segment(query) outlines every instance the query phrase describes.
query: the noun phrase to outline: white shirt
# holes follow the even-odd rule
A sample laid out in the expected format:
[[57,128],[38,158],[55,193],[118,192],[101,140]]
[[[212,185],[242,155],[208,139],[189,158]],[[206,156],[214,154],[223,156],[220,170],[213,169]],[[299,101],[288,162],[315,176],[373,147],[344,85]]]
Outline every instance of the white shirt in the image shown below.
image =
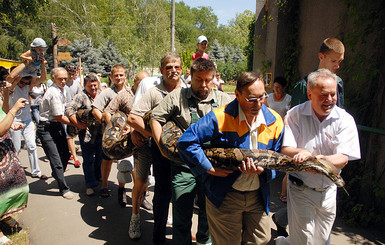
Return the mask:
[[148,90],[154,87],[159,84],[160,84],[161,80],[161,77],[147,77],[143,79],[142,80],[137,88],[135,95],[134,101],[133,102],[133,106],[137,105],[136,104]]
[[[239,123],[241,124],[242,120],[243,122],[244,120],[249,128],[250,134],[249,132],[250,142],[250,149],[258,149],[258,129],[262,123],[266,125],[266,122],[263,114],[260,109],[255,122],[251,125],[247,122],[246,117],[240,105],[238,105],[239,109]],[[241,173],[241,174],[236,180],[233,184],[232,187],[233,188],[240,191],[251,191],[259,189],[260,185],[259,179],[259,175],[255,174],[251,174]]]
[[56,122],[55,117],[55,116],[64,115],[66,98],[65,92],[64,88],[60,89],[56,84],[54,84],[50,87],[49,87],[44,96],[40,104],[40,121],[51,121]]
[[291,97],[289,94],[285,94],[285,97],[280,101],[275,101],[274,98],[274,94],[272,93],[270,93],[268,98],[267,99],[268,106],[277,112],[282,118],[282,120],[285,116],[288,110],[290,109]]
[[[289,110],[285,119],[285,129],[282,147],[287,146],[298,148],[304,148],[308,150],[315,156],[320,154],[325,155],[331,155],[339,153],[347,155],[349,160],[356,160],[361,158],[357,128],[353,117],[344,110],[335,106],[330,113],[321,123],[315,114],[311,106],[311,101],[308,101]],[[323,175],[304,172],[292,173],[291,174],[303,180],[306,185],[315,188],[325,188],[333,184],[330,179]]]

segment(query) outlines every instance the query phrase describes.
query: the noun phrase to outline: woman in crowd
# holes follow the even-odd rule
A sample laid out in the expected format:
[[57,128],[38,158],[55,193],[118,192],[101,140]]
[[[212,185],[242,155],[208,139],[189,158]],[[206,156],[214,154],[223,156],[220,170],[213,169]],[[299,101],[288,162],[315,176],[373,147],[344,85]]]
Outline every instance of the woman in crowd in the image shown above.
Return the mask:
[[[8,89],[3,89],[3,106],[0,110],[0,220],[8,226],[9,226],[12,231],[19,231],[19,224],[10,216],[13,214],[21,211],[26,207],[28,198],[29,188],[25,175],[24,170],[20,163],[16,153],[8,131],[11,127],[15,130],[21,129],[23,125],[19,123],[13,123],[15,116],[20,109],[25,107],[25,103],[27,100],[23,98],[19,99],[12,108],[8,112],[9,104]],[[10,239],[5,236],[0,229],[0,245],[12,243]]]
[[287,82],[285,78],[283,77],[276,77],[273,83],[273,89],[274,93],[269,94],[269,96],[267,99],[267,106],[271,108],[280,114],[280,116],[281,116],[283,120],[287,112],[290,108],[291,98],[291,96],[285,92],[286,88]]

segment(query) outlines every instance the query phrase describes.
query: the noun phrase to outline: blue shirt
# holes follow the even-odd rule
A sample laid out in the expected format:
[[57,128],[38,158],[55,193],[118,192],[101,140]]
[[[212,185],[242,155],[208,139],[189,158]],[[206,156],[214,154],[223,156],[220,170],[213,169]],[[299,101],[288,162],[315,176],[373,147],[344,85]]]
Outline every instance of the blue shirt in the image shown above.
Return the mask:
[[[245,121],[239,121],[239,111],[238,102],[236,99],[229,104],[213,110],[197,122],[189,127],[178,141],[178,147],[179,153],[182,158],[189,166],[194,175],[203,175],[203,180],[208,198],[218,209],[238,176],[242,173],[239,171],[235,171],[226,177],[219,177],[207,174],[207,171],[212,168],[212,165],[205,155],[202,148],[203,143],[210,142],[211,147],[236,148],[250,149],[250,140],[249,129]],[[258,129],[258,149],[267,149],[275,151],[280,151],[284,128],[283,122],[281,118],[277,113],[263,105],[261,111],[265,119],[266,125],[262,123]],[[277,176],[275,170],[266,170],[259,176],[261,192],[267,214],[269,211],[269,195],[270,193],[269,182]]]

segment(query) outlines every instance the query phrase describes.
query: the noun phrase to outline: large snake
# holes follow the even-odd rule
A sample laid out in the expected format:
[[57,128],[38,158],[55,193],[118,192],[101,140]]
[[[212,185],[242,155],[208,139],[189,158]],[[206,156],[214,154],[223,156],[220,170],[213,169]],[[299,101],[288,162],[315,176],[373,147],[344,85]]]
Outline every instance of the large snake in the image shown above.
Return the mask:
[[[312,169],[324,175],[334,182],[339,187],[343,187],[345,183],[339,173],[338,169],[331,163],[325,160],[321,159],[310,158],[302,164],[296,165],[291,157],[269,150],[262,150],[264,149],[255,150],[235,148],[208,148],[203,151],[214,167],[230,170],[238,170],[238,168],[247,157],[252,158],[254,163],[255,164],[264,168],[286,172],[296,172],[305,171],[308,169]],[[160,143],[161,151],[171,160],[178,163],[184,163],[180,156],[176,147],[178,140],[182,134],[182,132],[173,121],[169,121],[164,125]]]
[[[230,170],[238,170],[238,166],[248,157],[252,158],[255,164],[264,168],[286,172],[297,172],[304,171],[308,169],[312,169],[324,175],[334,182],[339,187],[343,187],[345,184],[336,167],[331,163],[325,160],[321,159],[310,158],[302,164],[296,165],[291,157],[269,150],[254,150],[235,148],[207,148],[204,152],[214,167],[217,167]],[[113,159],[120,159],[132,155],[136,149],[130,139],[130,134],[122,135],[121,130],[126,123],[126,115],[120,111],[114,114],[106,128],[103,137],[103,150],[105,154]],[[160,143],[160,150],[172,161],[183,164],[185,163],[181,158],[176,147],[178,140],[182,134],[181,129],[172,121],[168,121],[163,127]],[[148,113],[145,117],[145,124],[148,123],[150,117]]]
[[[93,115],[92,113],[92,109],[79,109],[76,113],[77,120],[82,123],[87,125],[88,126],[96,125],[97,121]],[[79,129],[76,127],[71,125],[67,125],[67,133],[70,137],[74,137],[79,133]]]

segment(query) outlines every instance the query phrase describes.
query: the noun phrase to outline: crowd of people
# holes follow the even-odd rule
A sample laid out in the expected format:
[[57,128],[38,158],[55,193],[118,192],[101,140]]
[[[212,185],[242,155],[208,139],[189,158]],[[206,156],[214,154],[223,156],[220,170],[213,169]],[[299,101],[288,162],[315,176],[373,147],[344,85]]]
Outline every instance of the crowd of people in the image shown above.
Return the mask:
[[[191,244],[195,240],[196,244],[267,244],[271,239],[271,232],[269,211],[270,181],[276,177],[278,172],[255,166],[250,158],[245,159],[236,171],[226,170],[213,166],[202,150],[208,147],[254,149],[266,149],[290,155],[298,165],[312,157],[328,160],[340,170],[351,160],[360,159],[360,153],[357,129],[353,118],[343,108],[343,91],[342,80],[335,74],[344,56],[344,46],[338,39],[328,38],[323,41],[319,53],[319,67],[295,85],[292,97],[286,93],[287,81],[282,77],[276,77],[273,83],[273,94],[266,93],[264,80],[253,72],[246,72],[237,79],[234,100],[223,89],[223,82],[214,62],[210,61],[206,50],[208,41],[205,36],[199,36],[191,67],[182,78],[182,60],[176,53],[165,53],[160,62],[161,77],[152,77],[144,70],[135,75],[133,86],[128,85],[126,68],[118,63],[111,68],[110,86],[103,88],[97,73],[82,74],[82,68],[72,64],[52,69],[51,79],[47,81],[44,52],[47,46],[43,39],[37,38],[31,43],[31,49],[20,56],[25,61],[11,71],[1,70],[2,104],[0,123],[1,170],[0,181],[0,219],[11,227],[18,227],[18,223],[10,215],[26,207],[28,192],[28,185],[17,155],[20,150],[22,135],[27,148],[32,177],[44,180],[48,177],[40,171],[35,146],[40,143],[50,163],[53,177],[63,198],[70,200],[74,198],[65,177],[65,171],[70,157],[75,161],[74,167],[83,167],[86,196],[95,195],[98,187],[100,198],[110,198],[108,182],[114,159],[102,149],[104,129],[116,112],[123,112],[128,124],[120,130],[130,134],[132,143],[137,149],[132,157],[117,160],[118,204],[124,208],[127,204],[125,184],[134,181],[132,192],[132,212],[127,235],[132,239],[141,239],[140,207],[153,210],[154,217],[153,234],[153,244],[162,244],[166,243],[166,224],[172,223],[172,244]],[[287,203],[287,208],[275,215],[274,219],[281,236],[275,239],[275,244],[330,244],[331,229],[336,215],[336,185],[324,176],[310,171],[286,174],[282,186],[281,200]],[[180,164],[168,159],[159,147],[164,123],[173,120],[183,133],[177,144],[179,154],[186,164]],[[154,196],[152,203],[145,199],[152,175],[155,179]],[[196,235],[191,233],[194,204],[198,209],[198,225]],[[78,114],[80,110],[88,111],[88,117],[94,119],[94,123],[88,124],[81,121]],[[77,156],[74,139],[77,135],[79,140],[83,159],[82,164]],[[10,244],[10,240],[0,231],[0,244]],[[172,215],[168,213],[170,201],[172,205]],[[288,224],[290,236],[286,233]]]

